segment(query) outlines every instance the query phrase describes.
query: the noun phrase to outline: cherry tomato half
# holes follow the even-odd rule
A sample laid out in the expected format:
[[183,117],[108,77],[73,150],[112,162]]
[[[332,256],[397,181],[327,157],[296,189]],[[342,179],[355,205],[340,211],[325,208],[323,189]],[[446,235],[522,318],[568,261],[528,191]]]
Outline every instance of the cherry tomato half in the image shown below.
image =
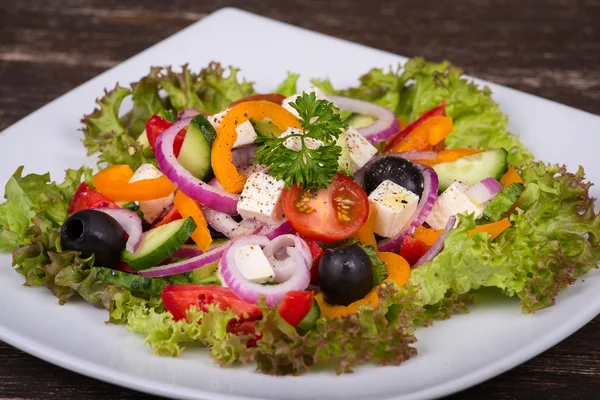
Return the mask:
[[317,192],[305,191],[294,184],[290,189],[286,189],[283,194],[283,211],[293,228],[302,235],[317,241],[332,242],[348,238],[358,231],[367,220],[369,212],[369,205],[367,195],[359,185],[352,179],[342,174],[337,174],[330,186]]

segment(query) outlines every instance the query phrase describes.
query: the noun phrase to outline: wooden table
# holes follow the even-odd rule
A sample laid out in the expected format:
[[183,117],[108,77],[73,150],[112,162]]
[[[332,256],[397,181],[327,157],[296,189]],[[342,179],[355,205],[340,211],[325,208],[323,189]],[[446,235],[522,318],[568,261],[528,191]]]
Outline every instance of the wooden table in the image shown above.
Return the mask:
[[[299,0],[282,2],[261,0],[232,1],[214,0],[209,2],[188,0],[163,1],[87,0],[0,0],[0,131],[58,96],[221,7],[234,6],[309,29],[406,56],[422,55],[433,60],[449,59],[466,69],[470,74],[595,113],[600,115],[600,2],[567,0],[547,1],[514,0],[493,2],[482,0],[439,1],[325,0],[311,2]],[[538,357],[496,378],[452,397],[456,399],[600,399],[600,318],[597,318],[574,335]],[[0,398],[61,399],[81,398],[90,399],[147,398],[151,397],[73,373],[39,360],[0,342]]]

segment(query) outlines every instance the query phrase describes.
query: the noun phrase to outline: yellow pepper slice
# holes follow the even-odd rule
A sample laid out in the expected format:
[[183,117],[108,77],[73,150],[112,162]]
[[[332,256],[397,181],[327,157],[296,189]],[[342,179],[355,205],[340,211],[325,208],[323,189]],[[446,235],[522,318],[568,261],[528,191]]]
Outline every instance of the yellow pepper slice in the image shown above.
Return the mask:
[[408,281],[410,274],[411,269],[409,263],[401,256],[395,253],[389,252],[377,252],[378,255],[381,261],[385,263],[388,275],[388,279],[392,280],[400,287]]
[[431,148],[442,141],[451,133],[453,128],[451,117],[435,116],[427,119],[410,133],[407,137],[401,140],[391,151],[395,152],[399,152],[415,150],[426,150]]
[[374,232],[374,228],[376,219],[376,210],[370,206],[369,215],[367,221],[363,225],[352,237],[359,240],[364,243],[372,246],[378,252],[378,247]]
[[463,157],[479,153],[480,151],[476,149],[466,148],[458,148],[456,149],[445,150],[439,151],[435,159],[423,160],[415,160],[415,161],[429,166],[446,162],[451,162]]
[[437,230],[432,229],[423,227],[424,226],[418,226],[413,235],[413,238],[421,241],[427,245],[431,247],[435,242],[443,231],[443,229]]
[[292,114],[281,106],[277,104],[264,100],[244,102],[236,105],[228,111],[217,130],[217,135],[212,148],[211,155],[211,162],[216,178],[226,191],[230,193],[239,193],[242,191],[247,178],[244,174],[240,174],[232,161],[232,148],[237,138],[236,127],[250,119],[261,120],[268,117],[279,129],[283,131],[290,127],[301,128],[298,119]]
[[320,308],[322,316],[330,318],[338,318],[355,313],[357,312],[359,307],[363,305],[370,305],[374,307],[378,307],[379,301],[377,291],[377,287],[375,287],[362,299],[352,303],[347,306],[337,305],[331,305],[324,301],[323,293],[319,293],[314,297]]
[[177,191],[174,200],[175,207],[179,212],[183,218],[192,217],[197,226],[197,227],[191,236],[194,241],[203,252],[206,252],[212,242],[212,238],[206,220],[200,207],[197,202],[186,195],[182,191]]
[[508,218],[504,218],[499,221],[492,223],[478,226],[474,228],[468,232],[469,236],[477,232],[486,232],[490,234],[490,241],[492,241],[504,231],[509,228],[511,224]]
[[158,178],[142,180],[136,182],[128,183],[134,174],[133,170],[127,165],[115,165],[98,172],[93,179],[93,184],[98,191],[113,201],[144,201],[158,199],[169,196],[175,191],[175,187],[164,175]]

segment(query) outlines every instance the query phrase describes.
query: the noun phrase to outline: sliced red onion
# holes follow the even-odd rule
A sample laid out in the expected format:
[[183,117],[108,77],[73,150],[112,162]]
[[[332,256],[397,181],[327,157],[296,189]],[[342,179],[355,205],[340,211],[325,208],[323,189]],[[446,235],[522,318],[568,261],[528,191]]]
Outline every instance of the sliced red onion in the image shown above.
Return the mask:
[[[235,240],[222,257],[220,265],[220,274],[224,284],[228,287],[240,298],[245,301],[256,304],[261,296],[265,296],[267,305],[272,306],[280,302],[288,291],[295,290],[303,290],[310,284],[310,272],[307,264],[296,265],[292,274],[285,282],[274,285],[263,285],[251,282],[244,277],[239,270],[235,262],[235,253],[240,247],[251,244],[258,245],[262,247],[267,246],[270,242],[268,238],[264,236],[257,235],[253,236],[246,236]],[[305,261],[303,257],[297,256],[293,259]]]
[[444,246],[444,241],[449,232],[453,229],[456,221],[456,216],[454,215],[449,218],[449,219],[443,231],[427,252],[410,268],[415,268],[423,264],[431,261],[443,250]]
[[503,188],[501,184],[495,178],[489,177],[477,183],[468,190],[466,194],[471,200],[477,204],[481,205],[485,204],[494,198]]
[[180,112],[179,113],[177,117],[177,121],[180,121],[187,118],[192,118],[200,114],[205,114],[200,111],[195,109],[185,109]]
[[237,215],[237,202],[240,195],[228,193],[224,190],[214,187],[206,183],[195,177],[188,171],[180,165],[175,156],[173,150],[173,143],[178,132],[189,125],[191,118],[187,118],[173,124],[158,137],[156,145],[156,159],[162,171],[176,187],[188,196],[209,208],[232,215]]
[[[310,268],[312,262],[312,258],[310,250],[306,242],[296,235],[286,234],[273,239],[263,250],[265,255],[273,267],[275,274],[275,282],[281,283],[288,280],[293,274],[295,269],[299,262],[306,264]],[[298,262],[298,257],[302,258]]]
[[267,226],[266,228],[261,231],[261,234],[265,236],[270,240],[274,239],[279,236],[289,233],[292,229],[291,225],[287,219],[284,219],[282,222],[276,225]]
[[256,149],[256,145],[251,144],[246,146],[232,150],[232,161],[234,165],[238,168],[244,168],[248,166],[252,160]]
[[431,160],[436,158],[438,154],[438,152],[434,151],[412,150],[414,151],[399,152],[398,155],[399,156],[408,160],[414,161],[417,160]]
[[[434,205],[438,195],[438,191],[439,183],[437,175],[433,169],[425,165],[418,163],[414,163],[423,175],[423,192],[418,204],[415,212],[403,230],[397,235],[391,238],[383,239],[378,243],[380,251],[387,252],[394,252],[399,249],[405,237],[413,234],[417,227],[421,226],[431,211]],[[386,155],[391,155],[395,153],[389,153]]]
[[136,252],[140,245],[142,237],[142,220],[135,212],[127,209],[115,208],[108,208],[105,207],[101,208],[95,208],[95,210],[103,212],[114,218],[124,229],[128,236],[126,244],[126,250],[132,253]]
[[138,272],[139,275],[150,278],[168,276],[188,272],[205,266],[219,260],[225,252],[232,242],[226,242],[207,251],[207,252],[186,260],[154,267],[144,270]]
[[236,221],[228,214],[210,209],[206,207],[202,207],[202,210],[207,222],[211,225],[212,228],[231,239],[248,234],[256,234],[262,230],[263,226],[256,220],[244,220],[239,223]]
[[337,107],[342,110],[372,116],[377,120],[368,127],[357,129],[359,133],[372,142],[375,143],[387,140],[400,130],[400,124],[395,114],[391,111],[384,107],[368,102],[347,97],[339,96],[326,96]]

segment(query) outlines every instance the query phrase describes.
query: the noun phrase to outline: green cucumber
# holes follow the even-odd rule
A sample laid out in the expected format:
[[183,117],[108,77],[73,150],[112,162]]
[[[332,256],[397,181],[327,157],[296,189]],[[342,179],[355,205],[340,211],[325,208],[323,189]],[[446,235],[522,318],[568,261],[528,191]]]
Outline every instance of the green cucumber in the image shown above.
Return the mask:
[[296,327],[305,330],[310,330],[315,327],[316,323],[320,317],[321,313],[320,308],[316,300],[314,300],[313,305],[310,310],[308,314],[300,321]]
[[100,267],[93,267],[97,269],[97,278],[105,282],[133,291],[145,293],[152,295],[160,295],[162,291],[167,284],[165,280],[161,279],[149,278],[108,268]]
[[273,121],[269,118],[265,118],[260,120],[250,119],[252,125],[257,134],[266,134],[270,133],[277,137],[280,136],[283,131],[277,127]]
[[195,177],[204,181],[208,181],[212,176],[213,173],[211,165],[211,150],[216,136],[216,132],[204,115],[200,114],[191,121],[189,126],[178,157],[179,163]]
[[133,202],[127,202],[121,206],[123,207],[121,208],[127,209],[132,211],[136,211],[139,210],[139,205],[135,202],[131,201]]
[[508,152],[503,149],[497,149],[483,152],[460,158],[454,161],[442,163],[432,166],[438,176],[439,184],[439,192],[443,192],[447,188],[455,181],[461,181],[473,185],[482,180],[491,177],[499,180],[506,171],[508,166],[507,159]]
[[371,125],[375,122],[375,118],[371,116],[367,115],[357,114],[352,114],[348,119],[347,121],[348,125],[357,129],[363,128],[367,127]]
[[196,228],[196,224],[190,216],[189,218],[177,220],[150,230],[144,233],[138,250],[134,253],[128,251],[124,251],[121,256],[122,260],[128,263],[131,269],[137,271],[153,267],[168,258],[186,242]]
[[350,154],[349,146],[347,140],[347,133],[344,131],[342,131],[337,140],[335,144],[341,148],[341,153],[338,159],[339,171],[351,177],[353,176],[352,165]]
[[524,185],[521,183],[512,183],[494,197],[484,210],[482,216],[476,221],[477,225],[481,225],[496,222],[503,218],[511,209],[518,200],[524,190]]

